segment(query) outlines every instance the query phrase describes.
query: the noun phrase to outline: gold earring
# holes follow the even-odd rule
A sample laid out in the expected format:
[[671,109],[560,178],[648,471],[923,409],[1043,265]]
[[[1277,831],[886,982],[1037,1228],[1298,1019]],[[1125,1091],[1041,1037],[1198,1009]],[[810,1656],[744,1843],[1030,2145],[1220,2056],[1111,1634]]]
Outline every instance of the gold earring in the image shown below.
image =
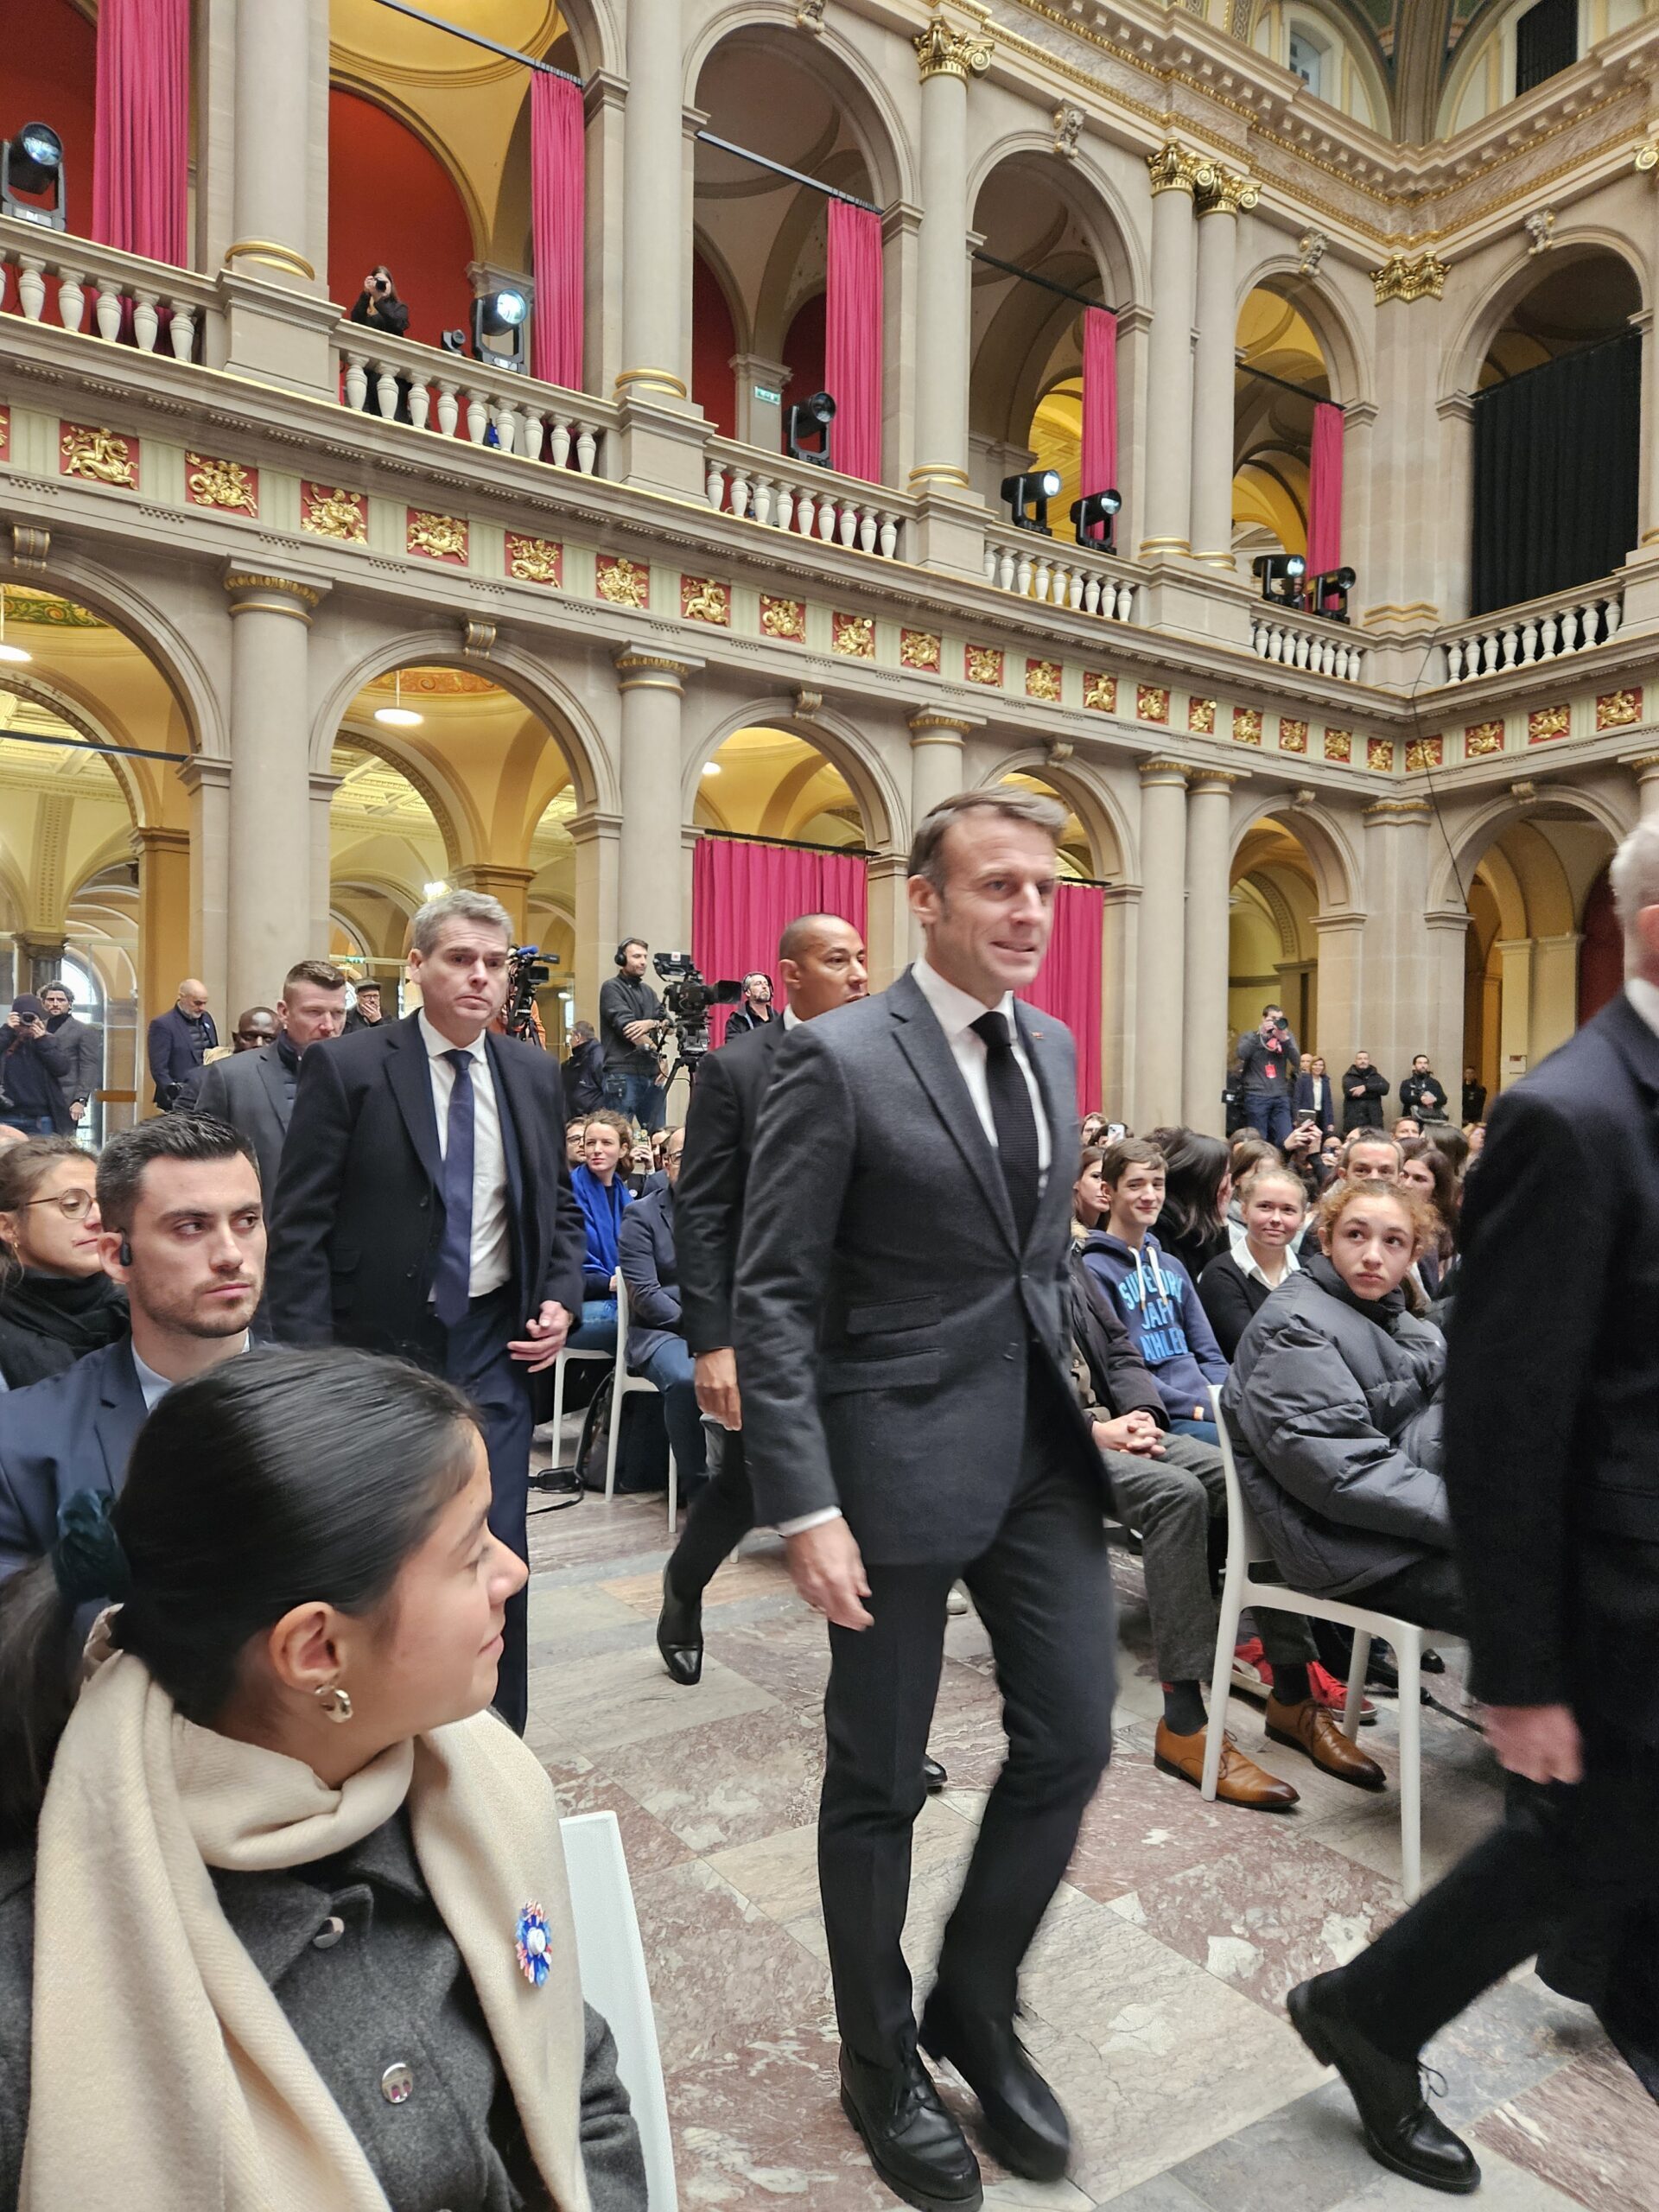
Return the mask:
[[336,1723],[348,1723],[353,1717],[353,1701],[348,1692],[338,1683],[321,1686],[314,1694],[317,1703],[327,1718]]

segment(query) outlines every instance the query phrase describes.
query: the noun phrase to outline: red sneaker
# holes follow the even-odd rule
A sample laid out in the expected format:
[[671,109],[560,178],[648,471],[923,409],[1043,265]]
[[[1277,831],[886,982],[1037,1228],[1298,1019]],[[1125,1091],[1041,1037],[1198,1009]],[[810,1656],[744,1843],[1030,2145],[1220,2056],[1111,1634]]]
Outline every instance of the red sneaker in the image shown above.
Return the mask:
[[1264,1698],[1271,1694],[1274,1671],[1265,1658],[1262,1643],[1259,1637],[1254,1637],[1235,1647],[1231,1672],[1231,1688],[1249,1696]]
[[[1317,1704],[1332,1712],[1339,1718],[1344,1713],[1346,1702],[1346,1685],[1333,1676],[1319,1662],[1312,1662],[1309,1668],[1311,1694]],[[1370,1700],[1362,1696],[1359,1711],[1360,1726],[1370,1725],[1376,1719],[1376,1708]]]

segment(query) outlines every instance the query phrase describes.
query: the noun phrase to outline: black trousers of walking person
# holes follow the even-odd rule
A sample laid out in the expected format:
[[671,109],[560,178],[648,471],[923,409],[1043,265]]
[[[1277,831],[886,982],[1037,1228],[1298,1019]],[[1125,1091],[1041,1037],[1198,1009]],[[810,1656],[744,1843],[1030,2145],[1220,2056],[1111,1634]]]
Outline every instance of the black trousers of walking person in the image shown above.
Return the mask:
[[698,1599],[719,1567],[755,1524],[755,1507],[745,1462],[742,1431],[728,1431],[706,1418],[702,1421],[708,1477],[689,1509],[686,1523],[668,1564],[667,1580],[676,1596],[687,1603]]
[[[533,1417],[530,1378],[524,1368],[512,1360],[505,1347],[523,1327],[520,1303],[512,1285],[471,1300],[465,1318],[445,1332],[444,1375],[470,1398],[478,1414],[491,1470],[492,1497],[490,1530],[523,1560],[528,1558],[526,1508]],[[518,1735],[524,1735],[527,1721],[527,1587],[507,1601],[494,1707]]]
[[885,2068],[914,2048],[912,1982],[900,1941],[908,1902],[912,1827],[925,1800],[923,1763],[941,1669],[948,1594],[955,1580],[964,1580],[993,1646],[1008,1741],[1007,1758],[986,1807],[969,1869],[944,1939],[938,1978],[963,2014],[1007,2021],[1014,2011],[1020,1965],[1071,1856],[1082,1816],[1109,1757],[1116,1630],[1098,1479],[1058,1401],[1058,1386],[1033,1351],[1023,1452],[1016,1490],[995,1541],[976,1559],[906,1567],[865,1561],[874,1625],[859,1631],[830,1625],[831,1670],[825,1703],[827,1761],[819,1819],[820,1880],[842,2040],[858,2058]]

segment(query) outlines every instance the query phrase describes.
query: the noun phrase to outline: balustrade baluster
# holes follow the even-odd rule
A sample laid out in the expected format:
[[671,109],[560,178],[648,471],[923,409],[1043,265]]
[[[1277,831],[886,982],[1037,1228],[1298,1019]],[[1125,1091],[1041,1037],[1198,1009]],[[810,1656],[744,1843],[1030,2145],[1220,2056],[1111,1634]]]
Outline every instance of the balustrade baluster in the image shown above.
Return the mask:
[[1003,548],[999,554],[997,580],[1000,588],[1006,591],[1013,591],[1016,580],[1016,567],[1015,556],[1012,549]]
[[344,386],[346,406],[353,411],[361,412],[365,409],[367,390],[367,379],[365,357],[358,354],[347,354]]
[[44,261],[29,257],[20,257],[18,285],[20,303],[24,319],[35,323],[41,320],[45,299]]
[[59,280],[58,310],[60,321],[65,328],[78,333],[81,330],[85,310],[85,295],[80,274],[71,268],[60,265],[57,272]]
[[[1082,605],[1084,611],[1092,615],[1101,611],[1102,602],[1102,579],[1091,571],[1083,582]],[[1108,579],[1107,589],[1112,588]]]
[[756,477],[753,490],[753,518],[757,523],[765,525],[770,525],[775,498],[776,488],[772,480],[764,477]]
[[1022,598],[1031,595],[1033,565],[1031,555],[1022,546],[1016,557],[1014,593]]
[[1557,652],[1560,625],[1558,616],[1553,610],[1544,620],[1541,627],[1541,658],[1554,658]]
[[118,336],[123,305],[122,295],[118,286],[113,280],[101,279],[99,283],[95,310],[95,323],[99,337],[108,342],[114,342]]
[[499,410],[496,428],[500,450],[511,455],[516,453],[518,441],[518,419],[516,406],[510,401]]
[[398,401],[397,380],[394,371],[388,364],[373,364],[377,372],[375,387],[378,409],[382,420],[391,421],[397,417]]
[[878,542],[878,550],[881,557],[893,558],[895,555],[899,535],[899,526],[897,519],[890,514],[884,513],[880,518]]
[[486,396],[480,391],[470,391],[466,393],[466,419],[468,438],[474,446],[482,446],[488,423],[488,410]]
[[563,468],[567,465],[571,444],[570,426],[562,416],[554,419],[550,445],[550,461],[554,467]]
[[785,531],[791,531],[796,518],[796,488],[785,480],[779,482],[776,520],[777,527]]
[[543,416],[540,410],[526,408],[524,411],[522,449],[525,458],[532,461],[540,461],[544,433]]
[[577,434],[575,441],[578,474],[591,475],[594,472],[597,449],[597,439],[593,428],[584,422],[578,422],[576,427]]
[[168,329],[169,343],[175,359],[188,362],[193,356],[196,328],[196,313],[194,306],[175,300],[169,302],[170,316]]
[[452,437],[455,435],[459,414],[457,386],[454,383],[440,379],[438,385],[438,397],[436,408],[439,433],[445,437]]
[[1604,614],[1603,642],[1610,641],[1617,633],[1622,623],[1622,600],[1616,597],[1605,603]]
[[857,510],[849,503],[845,503],[841,505],[836,528],[836,537],[842,548],[850,550],[855,544],[858,522]]
[[725,487],[724,471],[712,461],[708,465],[705,480],[705,489],[708,504],[716,512],[720,512],[723,504]]
[[418,378],[411,381],[409,392],[409,406],[410,420],[414,427],[423,431],[428,426],[431,405],[431,395],[429,386],[423,379]]
[[743,518],[748,514],[750,491],[749,480],[741,466],[732,480],[730,512],[734,515]]
[[820,499],[817,516],[818,535],[823,542],[830,542],[834,538],[838,516],[838,503],[826,493]]
[[1529,664],[1537,656],[1538,630],[1535,618],[1529,618],[1520,630],[1520,664]]
[[155,350],[159,328],[158,295],[149,292],[134,292],[134,336],[137,349],[148,354]]
[[858,543],[861,550],[869,556],[875,552],[879,536],[879,522],[876,511],[868,505],[858,510]]

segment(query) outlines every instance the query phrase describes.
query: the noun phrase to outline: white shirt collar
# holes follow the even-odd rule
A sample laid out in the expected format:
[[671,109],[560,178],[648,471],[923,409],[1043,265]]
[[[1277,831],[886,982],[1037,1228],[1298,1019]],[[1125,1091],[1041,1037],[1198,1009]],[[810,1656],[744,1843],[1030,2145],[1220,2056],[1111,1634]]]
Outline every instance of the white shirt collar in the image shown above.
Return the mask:
[[485,1034],[481,1033],[470,1046],[458,1047],[434,1027],[422,1009],[417,1014],[419,1030],[429,1058],[435,1059],[454,1050],[465,1050],[476,1060],[486,1058]]
[[1627,996],[1637,1013],[1650,1029],[1659,1035],[1659,986],[1642,977],[1633,976],[1626,979],[1624,988]]
[[[175,1386],[174,1382],[150,1367],[129,1344],[133,1365],[147,1413],[152,1411],[156,1406]],[[250,1338],[245,1332],[236,1357],[249,1350]]]
[[786,1005],[784,1010],[782,1017],[783,1027],[786,1032],[802,1025],[802,1018],[798,1015],[791,1007]]
[[911,973],[951,1045],[988,1011],[1000,1011],[1007,1023],[1010,1039],[1017,1039],[1019,1033],[1015,1019],[1014,995],[1007,992],[995,1009],[988,1008],[983,1002],[938,975],[923,956],[913,963]]
[[[1231,1244],[1231,1255],[1243,1274],[1273,1287],[1249,1247],[1247,1232],[1243,1224],[1229,1221],[1228,1226]],[[1300,1264],[1293,1243],[1285,1247],[1286,1274],[1300,1271]]]

